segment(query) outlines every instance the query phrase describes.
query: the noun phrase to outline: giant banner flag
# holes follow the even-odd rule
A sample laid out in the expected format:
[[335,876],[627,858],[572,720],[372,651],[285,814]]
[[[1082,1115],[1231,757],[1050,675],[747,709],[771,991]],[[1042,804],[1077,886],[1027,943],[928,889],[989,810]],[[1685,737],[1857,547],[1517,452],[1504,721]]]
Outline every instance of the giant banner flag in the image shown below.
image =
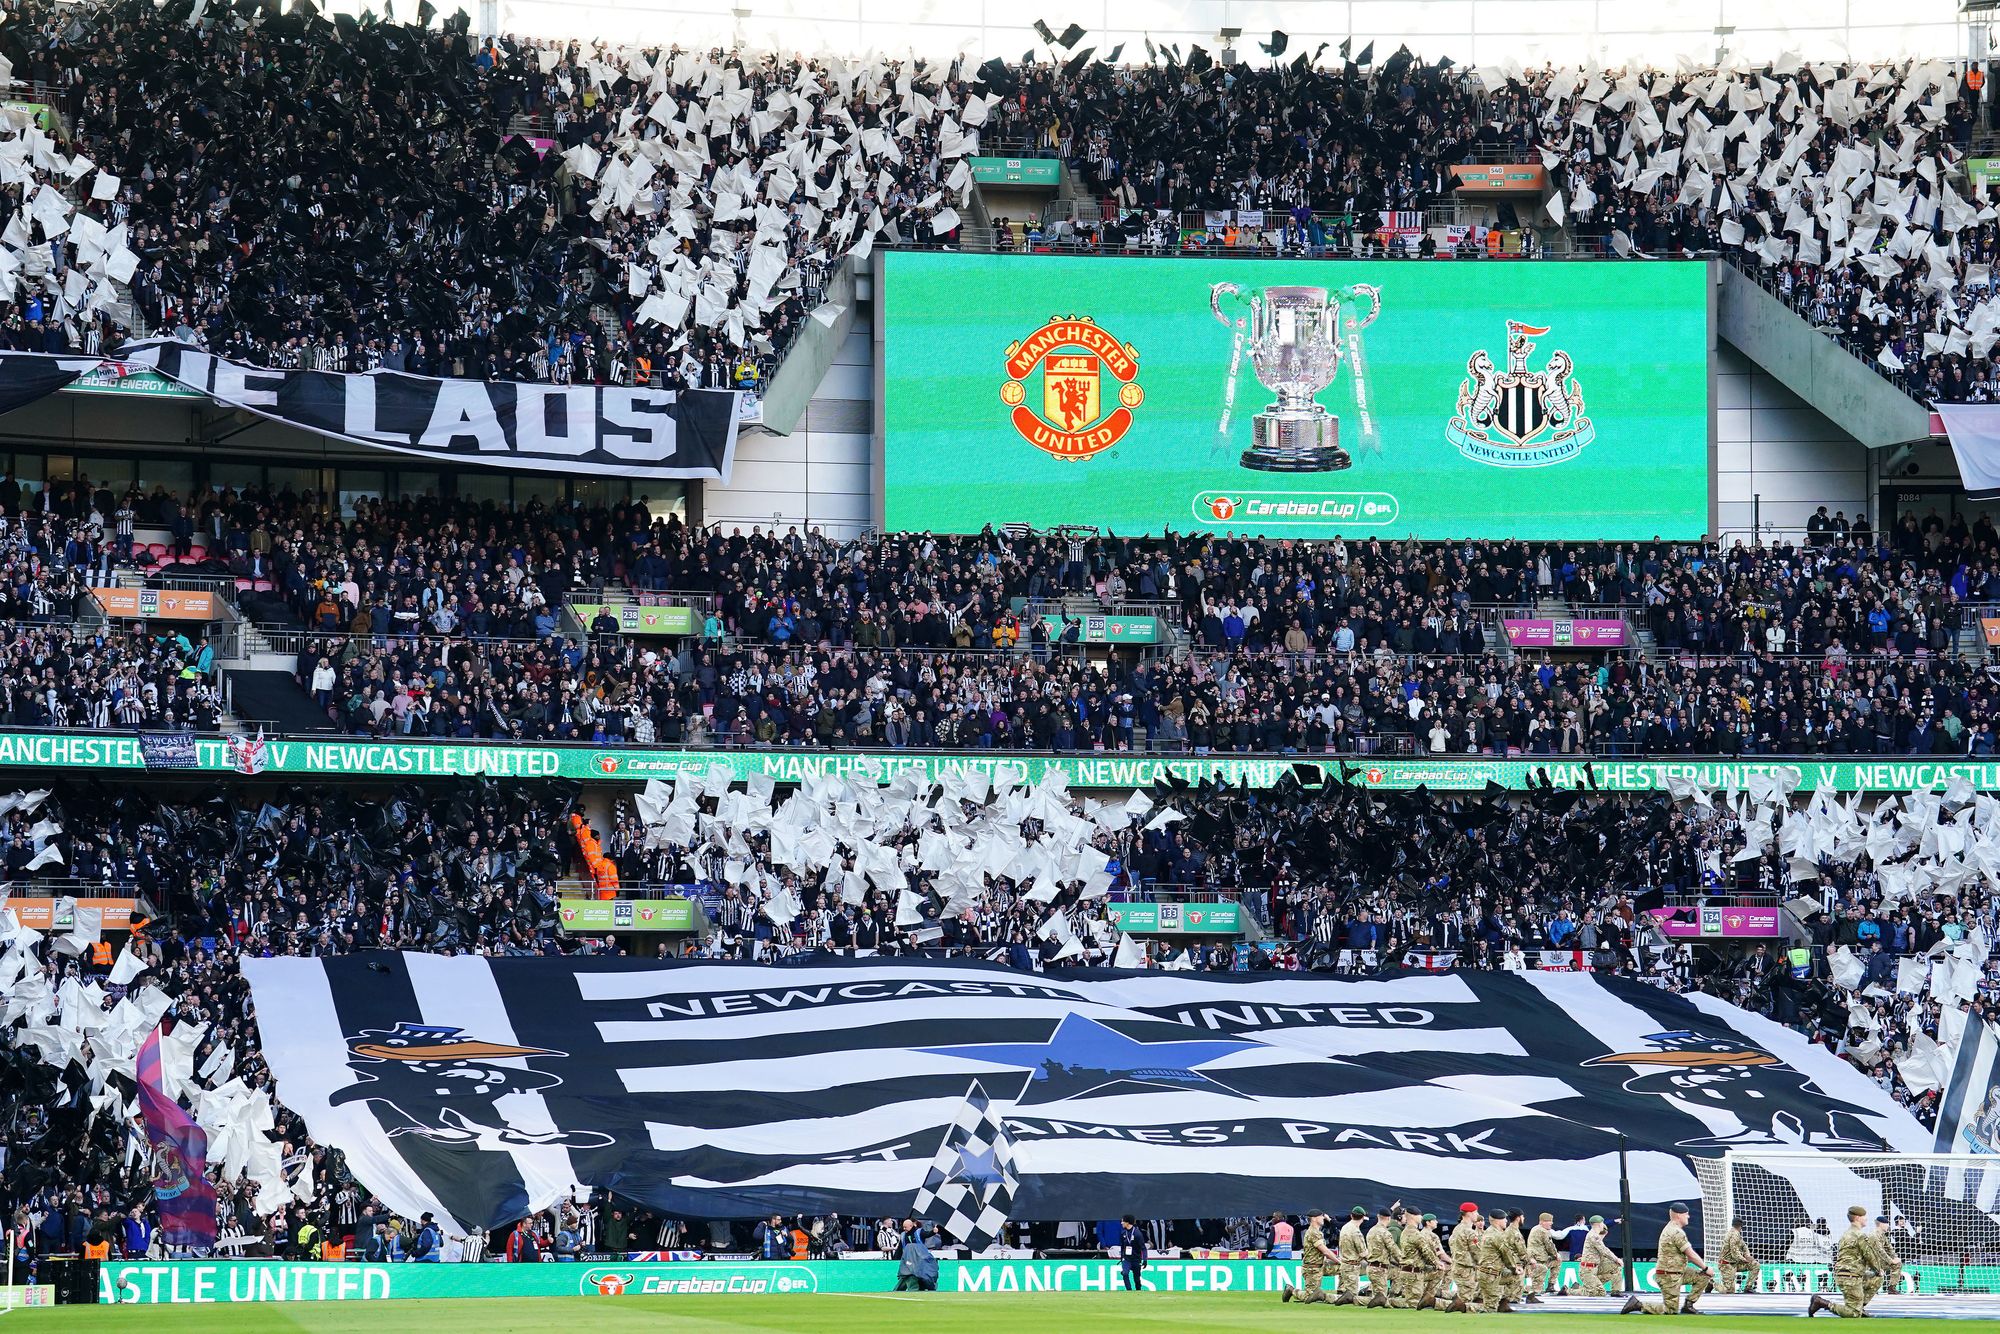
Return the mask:
[[162,1240],[168,1245],[211,1249],[217,1240],[216,1199],[213,1186],[207,1179],[207,1135],[165,1088],[159,1034],[156,1028],[138,1049],[135,1068],[138,1099],[152,1156],[154,1199],[158,1210]]
[[447,462],[601,477],[730,480],[743,396],[735,391],[500,382],[428,377],[382,370],[361,374],[265,368],[224,360],[186,342],[142,339],[120,348],[117,360],[37,353],[0,352],[0,415],[88,378],[99,389],[129,380],[165,381],[214,402],[352,444]]
[[[2000,1155],[2000,1027],[1974,1018],[1966,1023],[1947,1086],[1943,1092],[1935,1134],[1937,1153]],[[2000,1201],[1993,1200],[1991,1190],[1986,1204],[1991,1210],[2000,1211]],[[2000,1173],[1992,1185],[2000,1192]]]
[[1699,1192],[1689,1159],[1762,1144],[1845,1152],[1929,1149],[1929,1133],[1855,1069],[1780,1026],[1707,996],[1679,997],[1633,981],[1576,974],[1451,973],[1374,979],[1085,970],[1044,976],[987,964],[837,959],[790,968],[596,958],[495,959],[387,953],[323,959],[245,959],[266,1055],[282,1100],[395,1210],[492,1227],[549,1205],[580,1183],[610,1189],[674,1216],[745,1217],[797,1211],[900,1215],[957,1183],[965,1210],[1025,1219],[1216,1216],[1393,1200],[1453,1214],[1463,1199],[1598,1211],[1618,1198],[1619,1132],[1628,1137],[1632,1197],[1647,1213]]
[[729,480],[737,433],[739,396],[733,391],[652,389],[443,379],[380,370],[364,374],[262,368],[224,360],[191,345],[167,340],[132,343],[119,353],[131,365],[144,366],[219,403],[350,443],[448,462],[486,464],[578,475]]

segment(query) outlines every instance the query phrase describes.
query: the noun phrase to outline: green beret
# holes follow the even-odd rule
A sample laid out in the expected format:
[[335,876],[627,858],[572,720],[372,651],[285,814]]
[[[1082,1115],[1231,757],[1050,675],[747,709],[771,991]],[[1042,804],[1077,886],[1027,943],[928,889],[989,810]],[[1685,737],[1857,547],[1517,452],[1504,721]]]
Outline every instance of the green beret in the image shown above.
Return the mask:
[[1601,1215],[1591,1215],[1588,1220],[1589,1224],[1596,1225],[1605,1223],[1605,1218]]
[[1432,1223],[1437,1221],[1437,1215],[1433,1213],[1425,1213],[1420,1220],[1424,1223]]
[[1364,1219],[1367,1215],[1367,1210],[1361,1206],[1353,1206],[1350,1211],[1350,1216],[1355,1219]]
[[1857,1204],[1849,1208],[1848,1215],[1850,1218],[1859,1217],[1866,1217],[1869,1211],[1865,1206]]

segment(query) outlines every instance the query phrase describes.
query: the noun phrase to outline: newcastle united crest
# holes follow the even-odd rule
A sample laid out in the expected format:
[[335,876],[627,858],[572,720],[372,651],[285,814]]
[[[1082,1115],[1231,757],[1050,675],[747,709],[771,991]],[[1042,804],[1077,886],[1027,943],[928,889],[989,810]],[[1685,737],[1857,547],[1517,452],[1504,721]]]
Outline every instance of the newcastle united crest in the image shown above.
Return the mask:
[[[1143,403],[1144,393],[1137,381],[1138,354],[1130,343],[1121,343],[1085,316],[1057,317],[1006,350],[1006,380],[1001,387],[1001,400],[1010,409],[1013,425],[1030,444],[1063,459],[1086,459],[1114,445],[1132,425],[1133,411]],[[1038,409],[1031,404],[1028,382],[1039,371],[1041,381]]]
[[1447,438],[1470,459],[1500,467],[1540,467],[1568,461],[1594,439],[1594,428],[1584,413],[1584,400],[1567,351],[1552,351],[1543,370],[1530,370],[1527,362],[1536,339],[1551,330],[1510,320],[1507,324],[1507,368],[1496,372],[1489,353],[1481,349],[1467,361],[1467,378],[1460,387],[1456,414],[1446,428]]

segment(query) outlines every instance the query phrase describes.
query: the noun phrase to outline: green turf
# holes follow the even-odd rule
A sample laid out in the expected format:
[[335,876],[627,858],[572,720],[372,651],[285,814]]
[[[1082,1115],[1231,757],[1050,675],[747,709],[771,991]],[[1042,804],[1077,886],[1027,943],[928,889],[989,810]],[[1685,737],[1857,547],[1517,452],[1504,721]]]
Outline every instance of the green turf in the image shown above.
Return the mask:
[[[23,1334],[27,1331],[143,1331],[148,1334],[261,1334],[265,1331],[304,1331],[308,1334],[489,1334],[619,1334],[623,1331],[768,1331],[807,1334],[863,1334],[877,1330],[950,1331],[954,1334],[1115,1334],[1119,1331],[1283,1330],[1294,1326],[1367,1330],[1373,1334],[1464,1329],[1470,1324],[1517,1325],[1532,1334],[1605,1334],[1625,1326],[1657,1327],[1639,1316],[1620,1322],[1608,1315],[1520,1313],[1506,1318],[1286,1306],[1273,1294],[1112,1293],[1079,1294],[962,1294],[763,1296],[502,1298],[361,1303],[74,1307],[15,1312],[0,1322],[0,1334]],[[1771,1317],[1707,1316],[1694,1323],[1704,1334],[1772,1334]],[[1937,1321],[1883,1319],[1868,1328],[1872,1334],[1909,1334],[1922,1327],[1937,1331]]]

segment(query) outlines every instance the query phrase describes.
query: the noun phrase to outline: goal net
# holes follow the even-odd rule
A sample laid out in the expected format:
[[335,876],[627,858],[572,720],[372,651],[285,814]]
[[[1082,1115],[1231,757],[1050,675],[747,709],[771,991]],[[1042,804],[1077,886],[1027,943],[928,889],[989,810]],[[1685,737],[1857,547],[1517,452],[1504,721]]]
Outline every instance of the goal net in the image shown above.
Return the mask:
[[1760,1264],[1759,1286],[1770,1291],[1820,1287],[1851,1205],[1865,1206],[1870,1218],[1888,1217],[1890,1238],[1906,1269],[1906,1289],[1934,1292],[2000,1292],[2000,1155],[1856,1154],[1751,1149],[1693,1162],[1702,1190],[1701,1244],[1711,1260],[1718,1254],[1732,1219],[1740,1223],[1750,1252]]

